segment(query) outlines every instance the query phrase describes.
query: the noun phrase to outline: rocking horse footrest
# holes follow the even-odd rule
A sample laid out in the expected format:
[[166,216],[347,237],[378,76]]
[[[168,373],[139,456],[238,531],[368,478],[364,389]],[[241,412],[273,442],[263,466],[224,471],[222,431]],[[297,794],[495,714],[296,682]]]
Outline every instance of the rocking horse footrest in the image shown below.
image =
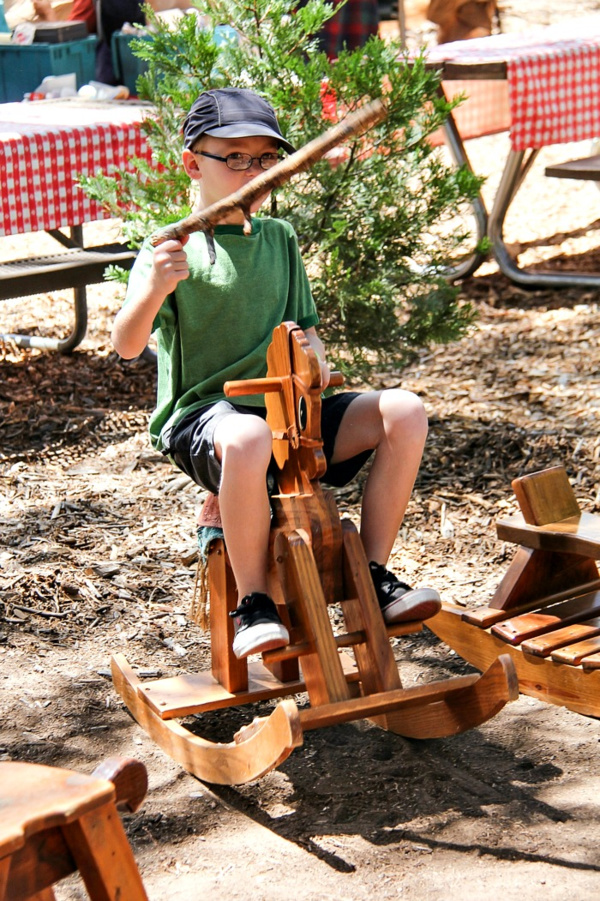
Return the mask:
[[[283,648],[265,652],[262,656],[265,664],[271,664],[277,662],[301,657],[313,651],[313,646],[309,641],[290,645]],[[422,621],[412,621],[388,626],[386,630],[389,638],[402,636],[422,631],[423,625]],[[335,636],[335,643],[338,649],[350,647],[366,642],[366,637],[364,631],[354,631]]]
[[322,705],[299,712],[302,729],[306,731],[366,717],[372,717],[411,707],[418,707],[445,700],[451,696],[466,692],[481,679],[479,674],[458,677],[408,689],[395,689],[370,695]]

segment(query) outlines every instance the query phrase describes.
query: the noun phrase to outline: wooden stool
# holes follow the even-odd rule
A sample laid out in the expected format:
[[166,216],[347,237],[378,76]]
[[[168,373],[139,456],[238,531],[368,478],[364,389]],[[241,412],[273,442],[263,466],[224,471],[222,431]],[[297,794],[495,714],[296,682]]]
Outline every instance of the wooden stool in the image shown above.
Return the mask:
[[0,901],[54,901],[53,884],[79,869],[90,898],[96,901],[147,901],[146,893],[117,811],[117,804],[133,812],[141,803],[148,787],[145,765],[132,759],[110,758],[98,767],[90,777],[70,770],[20,762],[0,762]]
[[521,510],[519,514],[497,522],[498,538],[519,545],[513,561],[488,606],[469,611],[448,605],[427,625],[462,656],[478,668],[488,666],[499,653],[510,653],[516,668],[520,690],[524,693],[587,715],[600,716],[600,578],[597,562],[600,558],[600,516],[581,511],[564,468],[559,466],[513,480],[512,485]]

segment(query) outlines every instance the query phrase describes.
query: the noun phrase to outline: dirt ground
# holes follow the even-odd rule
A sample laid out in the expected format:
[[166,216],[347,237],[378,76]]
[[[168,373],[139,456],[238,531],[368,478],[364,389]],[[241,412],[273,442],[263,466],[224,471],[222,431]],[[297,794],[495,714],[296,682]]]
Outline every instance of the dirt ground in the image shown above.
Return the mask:
[[[600,724],[595,720],[523,696],[482,727],[453,739],[411,742],[364,721],[308,733],[303,744],[277,771],[248,786],[229,789],[203,785],[169,760],[131,719],[113,689],[108,673],[111,653],[122,652],[146,676],[206,668],[208,638],[188,618],[195,580],[194,516],[202,493],[150,448],[145,429],[155,390],[154,368],[146,362],[123,363],[109,347],[109,326],[122,298],[112,285],[90,287],[90,329],[81,349],[66,357],[0,345],[0,758],[39,762],[90,771],[104,756],[134,755],[149,768],[150,789],[142,809],[124,820],[151,901],[200,899],[371,899],[503,898],[508,901],[538,892],[548,899],[596,897],[600,873],[597,837],[600,812],[600,781],[593,764],[599,752]],[[509,284],[490,261],[460,288],[478,306],[479,322],[460,343],[426,350],[405,372],[380,374],[381,386],[402,385],[421,395],[430,415],[430,435],[420,476],[394,552],[394,564],[411,582],[434,584],[446,600],[471,606],[488,602],[515,550],[496,539],[495,520],[515,508],[509,482],[518,474],[564,463],[583,509],[600,511],[600,329],[598,291],[576,288],[527,292]],[[505,233],[524,264],[600,270],[597,230],[600,195],[594,184],[553,182],[543,177],[544,163],[587,154],[589,145],[548,148],[526,182],[508,218]],[[472,671],[460,658],[427,632],[393,641],[405,685]],[[70,297],[67,292],[2,303],[1,331],[53,327],[68,320]],[[600,3],[532,3],[504,3],[503,27],[514,29],[600,9]],[[490,177],[483,193],[492,197],[508,142],[506,135],[469,143],[474,169]],[[0,239],[1,260],[44,248],[46,236]],[[343,513],[358,518],[359,481],[336,495]],[[84,898],[77,880],[69,879],[56,892],[60,901]],[[231,730],[253,717],[242,710]]]

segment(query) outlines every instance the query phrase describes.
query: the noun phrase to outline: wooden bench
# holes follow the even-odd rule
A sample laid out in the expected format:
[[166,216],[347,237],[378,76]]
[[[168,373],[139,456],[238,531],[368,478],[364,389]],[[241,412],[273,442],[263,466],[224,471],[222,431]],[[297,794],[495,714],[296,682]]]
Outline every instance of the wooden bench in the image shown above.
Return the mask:
[[568,161],[561,163],[548,166],[545,169],[545,175],[549,177],[581,180],[600,181],[600,154],[587,157]]
[[91,776],[64,769],[21,762],[0,762],[0,901],[52,901],[55,897],[52,885],[78,870],[92,901],[148,901],[131,849],[117,813],[117,806],[133,812],[139,807],[147,791],[147,774],[143,764],[132,759],[110,758],[100,765]]
[[33,347],[66,353],[78,346],[85,336],[87,328],[87,306],[86,285],[102,282],[107,267],[112,264],[128,269],[133,265],[137,253],[124,244],[115,243],[87,248],[83,247],[81,226],[71,229],[71,238],[58,229],[47,232],[65,248],[60,252],[0,263],[0,300],[4,300],[64,289],[74,289],[74,320],[70,333],[63,339],[19,334],[0,334],[0,340],[10,341],[21,347]]
[[489,665],[496,655],[508,650],[515,664],[522,692],[588,715],[600,716],[600,578],[597,562],[600,558],[600,516],[582,512],[563,467],[555,467],[514,480],[512,485],[522,513],[497,521],[498,538],[519,545],[514,559],[488,606],[471,610],[445,605],[440,614],[426,625],[467,660],[479,668]]

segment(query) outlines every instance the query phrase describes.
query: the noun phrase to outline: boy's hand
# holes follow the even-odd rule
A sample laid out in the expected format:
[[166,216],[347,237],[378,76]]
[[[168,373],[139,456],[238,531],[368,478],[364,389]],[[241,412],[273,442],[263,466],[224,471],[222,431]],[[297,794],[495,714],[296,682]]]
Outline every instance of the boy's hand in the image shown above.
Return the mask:
[[322,390],[325,390],[329,384],[330,379],[331,371],[327,362],[323,360],[318,356],[321,374],[321,384]]
[[168,240],[154,248],[152,273],[153,287],[165,297],[174,291],[178,283],[189,276],[187,257],[184,247],[185,243],[189,240],[189,236],[185,236],[180,240]]

